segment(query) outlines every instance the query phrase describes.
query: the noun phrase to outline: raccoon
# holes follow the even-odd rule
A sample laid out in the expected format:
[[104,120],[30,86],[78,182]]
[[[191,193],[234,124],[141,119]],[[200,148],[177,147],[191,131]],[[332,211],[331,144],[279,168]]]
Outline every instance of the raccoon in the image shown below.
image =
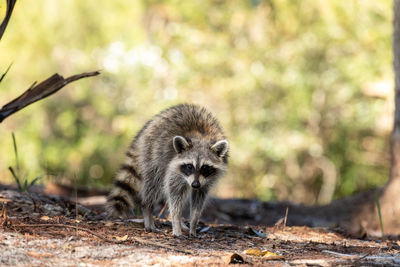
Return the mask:
[[[155,230],[153,215],[153,206],[162,198],[166,199],[171,217],[174,236],[182,236],[182,228],[192,236],[196,236],[196,227],[208,193],[210,189],[225,172],[227,167],[229,145],[220,125],[214,116],[204,108],[189,104],[182,104],[166,109],[147,122],[134,139],[127,150],[125,163],[121,166],[114,179],[114,186],[109,195],[107,204],[109,213],[115,216],[125,215],[128,210],[134,207],[141,207],[143,213],[145,228],[149,230]],[[181,220],[184,205],[190,198],[190,230],[185,226]]]

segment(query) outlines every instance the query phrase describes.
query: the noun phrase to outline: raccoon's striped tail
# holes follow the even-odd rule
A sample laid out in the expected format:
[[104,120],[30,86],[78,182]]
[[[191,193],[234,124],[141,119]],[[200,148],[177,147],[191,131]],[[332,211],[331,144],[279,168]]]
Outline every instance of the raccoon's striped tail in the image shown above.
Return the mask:
[[123,164],[118,171],[115,177],[114,182],[114,186],[110,192],[107,199],[107,207],[106,207],[108,215],[113,217],[118,216],[126,216],[127,213],[135,207],[140,207],[141,199],[140,201],[139,193],[141,186],[141,177],[137,172],[135,167],[131,165],[127,164]]

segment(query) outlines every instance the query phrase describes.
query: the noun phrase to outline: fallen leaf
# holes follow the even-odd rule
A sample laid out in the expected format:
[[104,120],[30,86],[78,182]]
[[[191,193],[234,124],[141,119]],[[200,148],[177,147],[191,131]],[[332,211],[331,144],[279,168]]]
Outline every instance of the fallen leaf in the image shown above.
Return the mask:
[[278,255],[275,253],[267,251],[263,251],[264,255],[263,254],[263,258],[270,260],[279,260],[284,259],[284,257],[280,255]]
[[258,237],[265,238],[266,236],[266,234],[261,230],[256,230],[250,227],[247,228],[247,233],[251,235],[257,235]]
[[210,226],[206,226],[208,227],[205,227],[199,231],[199,233],[203,233],[208,231],[210,228]]
[[115,236],[117,237],[115,237],[117,241],[126,241],[128,237],[128,235],[126,235],[122,237]]
[[228,255],[225,260],[226,263],[229,264],[242,264],[246,263],[241,255],[237,254],[238,253],[235,253]]
[[39,219],[45,221],[51,220],[50,219],[50,217],[46,216],[43,216]]
[[276,254],[276,253],[271,252],[266,250],[262,251],[259,249],[248,249],[243,252],[247,255],[256,256],[262,257],[261,256],[266,259],[271,260],[275,260],[284,259],[284,257]]
[[265,254],[259,249],[247,249],[243,252],[247,255],[258,256],[262,256]]

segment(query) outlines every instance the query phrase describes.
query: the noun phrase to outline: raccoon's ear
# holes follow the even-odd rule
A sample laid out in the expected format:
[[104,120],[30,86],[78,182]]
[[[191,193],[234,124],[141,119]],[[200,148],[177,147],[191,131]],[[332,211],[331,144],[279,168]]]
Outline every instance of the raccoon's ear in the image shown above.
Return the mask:
[[189,143],[188,142],[184,137],[180,136],[175,136],[173,139],[173,144],[174,150],[178,153],[180,153],[185,150],[189,147]]
[[215,152],[219,157],[225,157],[229,149],[229,142],[226,140],[219,140],[221,141],[217,141],[214,145],[211,146],[211,150]]

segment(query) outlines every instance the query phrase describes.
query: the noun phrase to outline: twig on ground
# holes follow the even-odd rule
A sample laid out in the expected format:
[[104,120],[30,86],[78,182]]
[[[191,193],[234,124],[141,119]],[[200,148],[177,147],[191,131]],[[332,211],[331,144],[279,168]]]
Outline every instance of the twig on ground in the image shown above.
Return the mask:
[[341,253],[334,251],[326,250],[324,250],[321,252],[333,255],[337,257],[338,257],[349,260],[357,260],[361,258],[362,256],[363,255],[353,254],[349,254]]
[[286,207],[286,211],[284,219],[284,227],[286,227],[288,214],[289,207]]
[[146,240],[136,237],[132,237],[129,239],[123,241],[119,241],[106,238],[91,230],[84,228],[72,225],[58,224],[19,224],[15,225],[12,225],[12,227],[55,227],[66,228],[77,229],[88,233],[99,238],[100,239],[106,242],[117,244],[120,244],[125,243],[129,241],[133,241],[140,244],[145,245],[154,246],[164,248],[170,250],[187,254],[192,254],[192,252],[187,250],[183,249],[176,248],[171,246]]
[[1,224],[3,227],[8,225],[9,221],[8,219],[6,205],[7,207],[7,202],[3,202],[3,204],[1,212],[2,222]]
[[3,217],[3,219],[7,219],[6,202],[5,204],[4,202],[2,206],[1,217]]
[[163,206],[158,215],[157,218],[160,219],[160,218],[164,212],[167,206],[167,202],[165,202],[164,206]]

